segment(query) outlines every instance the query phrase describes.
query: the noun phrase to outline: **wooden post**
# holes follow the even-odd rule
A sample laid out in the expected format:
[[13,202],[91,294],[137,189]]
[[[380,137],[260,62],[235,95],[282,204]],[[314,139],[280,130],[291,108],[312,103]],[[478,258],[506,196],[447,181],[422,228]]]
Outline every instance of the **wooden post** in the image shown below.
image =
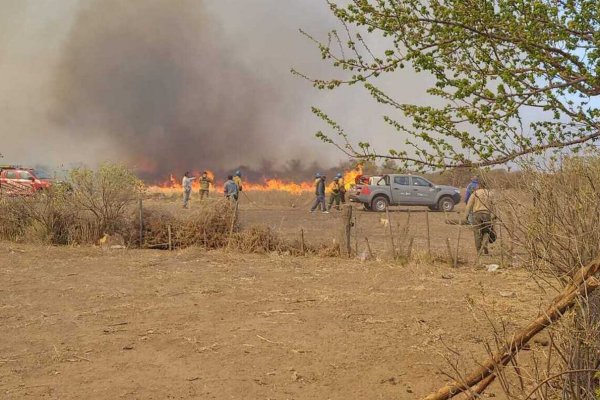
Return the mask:
[[410,238],[410,239],[406,253],[406,257],[407,261],[409,261],[411,257],[412,253],[413,244],[414,240],[414,236]]
[[340,234],[340,252],[341,256],[346,257],[351,257],[352,253],[351,237],[352,219],[352,205],[345,205],[342,209],[342,224]]
[[354,239],[355,243],[354,254],[358,255],[358,238],[357,221],[357,217],[355,214],[354,219],[354,226],[353,224],[354,230]]
[[170,223],[167,227],[168,231],[168,250],[171,251],[172,251],[173,247],[172,246],[172,231]]
[[139,200],[139,238],[140,248],[144,247],[143,246],[143,201],[141,197]]
[[304,235],[304,231],[302,227],[300,232],[301,234],[301,252],[303,256],[306,254],[305,242]]
[[429,210],[427,210],[426,213],[426,220],[427,240],[427,245],[428,257],[431,258],[431,242],[430,231],[429,214]]
[[456,256],[454,259],[453,267],[456,268],[458,267],[459,250],[461,235],[462,230],[460,224],[458,224],[457,227],[457,235],[456,252]]
[[454,258],[453,253],[451,247],[450,238],[448,238],[447,237],[446,242],[449,258],[449,262],[450,266],[453,266],[454,264]]
[[502,223],[498,224],[498,233],[499,237],[498,237],[500,244],[501,262],[501,266],[504,267],[505,266],[504,255],[504,250],[502,232]]
[[389,207],[386,207],[386,216],[388,224],[389,231],[390,245],[390,250],[392,258],[393,259],[397,258],[396,257],[396,253],[394,239],[393,234],[392,225],[389,212]]
[[366,244],[370,259],[374,259],[374,256],[369,242],[368,237],[365,237]]

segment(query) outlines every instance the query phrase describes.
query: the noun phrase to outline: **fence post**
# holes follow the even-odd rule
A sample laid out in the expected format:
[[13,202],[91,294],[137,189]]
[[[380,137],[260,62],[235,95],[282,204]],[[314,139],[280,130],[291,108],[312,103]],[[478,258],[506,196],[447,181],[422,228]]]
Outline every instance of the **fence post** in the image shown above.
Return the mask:
[[351,235],[352,223],[352,205],[345,205],[342,209],[342,223],[340,235],[340,252],[342,256],[347,257],[351,257],[352,253]]
[[389,230],[390,244],[391,247],[390,250],[393,261],[394,260],[396,259],[396,252],[393,234],[392,225],[390,218],[389,209],[389,207],[386,207],[386,216]]
[[142,248],[143,246],[143,201],[141,197],[139,200],[139,247]]
[[172,251],[172,231],[170,223],[167,227],[168,229],[168,250],[171,251]]
[[430,229],[429,214],[429,210],[427,210],[426,213],[426,221],[427,239],[427,243],[428,257],[431,258],[431,244]]

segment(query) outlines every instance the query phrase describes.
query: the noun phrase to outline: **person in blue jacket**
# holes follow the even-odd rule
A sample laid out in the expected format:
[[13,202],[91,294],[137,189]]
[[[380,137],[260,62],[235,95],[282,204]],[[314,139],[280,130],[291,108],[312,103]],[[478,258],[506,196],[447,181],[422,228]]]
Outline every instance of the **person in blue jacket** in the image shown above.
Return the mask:
[[[465,204],[468,204],[469,199],[474,192],[479,188],[479,179],[477,176],[473,176],[470,183],[468,185],[466,189],[465,198]],[[469,213],[468,217],[467,218],[468,221],[471,225],[473,223],[472,218],[472,213]]]

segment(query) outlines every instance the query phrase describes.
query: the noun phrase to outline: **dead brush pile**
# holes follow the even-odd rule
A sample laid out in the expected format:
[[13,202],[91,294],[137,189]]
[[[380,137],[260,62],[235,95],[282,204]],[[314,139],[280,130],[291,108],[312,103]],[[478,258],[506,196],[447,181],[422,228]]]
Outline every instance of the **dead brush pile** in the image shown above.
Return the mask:
[[[274,252],[296,256],[311,254],[326,256],[334,256],[339,254],[339,249],[333,249],[325,246],[315,248],[306,244],[302,244],[300,240],[290,241],[283,239],[267,226],[251,226],[246,229],[242,229],[237,220],[237,210],[228,200],[204,204],[194,212],[174,214],[161,208],[147,208],[143,210],[142,247],[167,249],[169,245],[169,228],[171,232],[171,248],[183,248],[193,246],[200,246],[207,249],[216,249],[225,248],[246,253],[254,253],[265,254]],[[129,245],[133,247],[139,247],[140,243],[139,234],[139,211],[133,217],[129,233],[126,239]]]
[[[235,232],[238,228],[234,218],[235,210],[229,202],[224,201],[204,206],[194,213],[185,213],[176,216],[168,211],[158,208],[147,208],[143,210],[142,239],[141,247],[148,248],[167,248],[169,244],[169,227],[171,230],[171,247],[176,248],[198,245],[208,248],[218,248],[225,247],[231,232]],[[130,246],[140,247],[139,228],[139,212],[135,210],[128,237]]]

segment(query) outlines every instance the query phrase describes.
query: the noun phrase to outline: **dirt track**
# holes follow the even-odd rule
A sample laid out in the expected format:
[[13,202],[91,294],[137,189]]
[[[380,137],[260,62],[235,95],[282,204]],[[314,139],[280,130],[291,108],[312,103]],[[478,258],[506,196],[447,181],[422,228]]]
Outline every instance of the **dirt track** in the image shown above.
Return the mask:
[[451,370],[439,354],[447,352],[442,343],[479,359],[484,353],[481,339],[490,336],[486,323],[476,323],[467,306],[467,296],[499,315],[510,315],[509,331],[534,316],[543,297],[523,271],[514,270],[493,274],[465,266],[455,271],[444,265],[399,267],[380,262],[341,261],[334,259],[281,257],[276,255],[238,255],[192,249],[174,252],[40,247],[0,243],[0,364],[0,397],[8,399],[38,398],[225,399],[413,399],[425,394],[448,379],[438,369]]

